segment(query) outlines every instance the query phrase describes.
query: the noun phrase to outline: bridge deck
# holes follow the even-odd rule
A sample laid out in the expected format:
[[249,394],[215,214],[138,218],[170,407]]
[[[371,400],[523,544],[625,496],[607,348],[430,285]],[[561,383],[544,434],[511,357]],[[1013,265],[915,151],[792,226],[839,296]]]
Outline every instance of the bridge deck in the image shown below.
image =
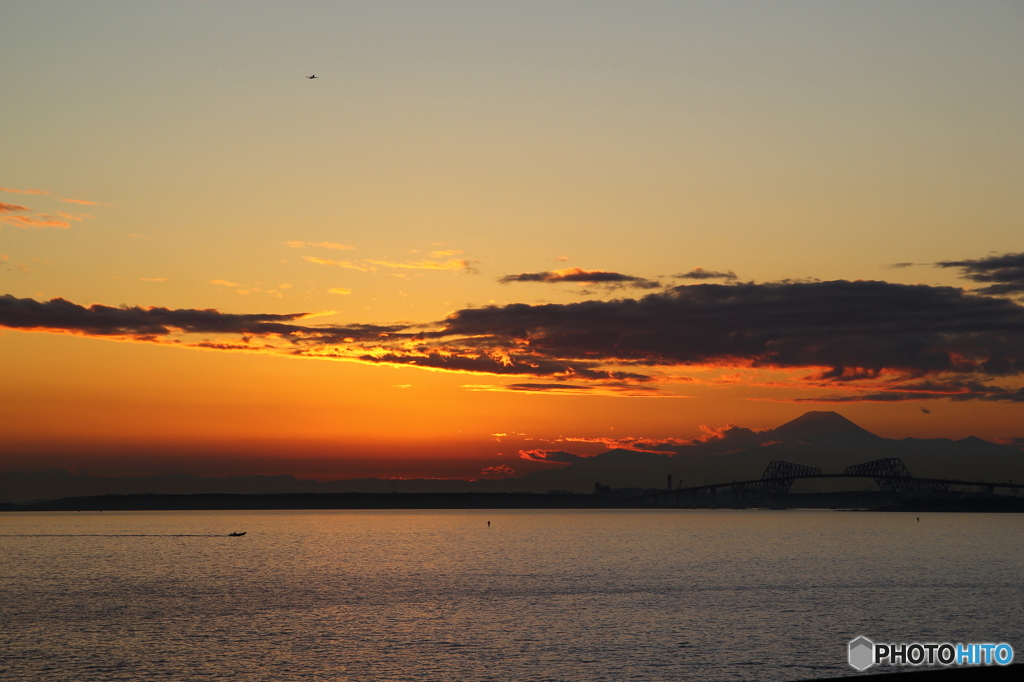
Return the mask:
[[1018,489],[1024,488],[1024,483],[972,481],[956,479],[945,479],[899,476],[880,474],[843,474],[812,474],[796,475],[727,482],[667,490],[663,492],[649,494],[647,497],[661,495],[690,493],[695,492],[716,490],[720,488],[733,488],[743,486],[751,486],[758,484],[791,482],[796,480],[830,478],[868,478],[876,481],[881,480],[919,484],[971,486],[976,487]]

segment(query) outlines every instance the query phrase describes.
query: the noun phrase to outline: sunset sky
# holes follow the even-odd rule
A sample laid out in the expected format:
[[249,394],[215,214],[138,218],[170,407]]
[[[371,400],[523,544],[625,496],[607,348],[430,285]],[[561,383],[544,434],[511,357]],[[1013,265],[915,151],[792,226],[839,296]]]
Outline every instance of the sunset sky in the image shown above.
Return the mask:
[[834,410],[883,437],[1024,437],[1024,4],[1017,2],[507,2],[7,1],[0,14],[0,471],[64,468],[100,475],[286,473],[323,479],[368,476],[479,477],[484,470],[522,474],[552,465],[523,458],[519,451],[547,449],[594,454],[611,445],[704,437],[727,424],[769,429],[810,410]]

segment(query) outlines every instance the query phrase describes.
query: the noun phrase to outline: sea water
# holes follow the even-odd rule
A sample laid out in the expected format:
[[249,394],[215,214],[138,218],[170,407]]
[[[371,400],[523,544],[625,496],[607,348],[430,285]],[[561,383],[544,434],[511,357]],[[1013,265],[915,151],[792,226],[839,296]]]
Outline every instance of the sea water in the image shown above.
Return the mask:
[[0,513],[0,678],[14,680],[273,680],[448,681],[745,680],[784,681],[848,675],[847,642],[861,634],[880,642],[1008,642],[1024,657],[1024,514],[920,514],[816,511],[589,510],[353,511]]

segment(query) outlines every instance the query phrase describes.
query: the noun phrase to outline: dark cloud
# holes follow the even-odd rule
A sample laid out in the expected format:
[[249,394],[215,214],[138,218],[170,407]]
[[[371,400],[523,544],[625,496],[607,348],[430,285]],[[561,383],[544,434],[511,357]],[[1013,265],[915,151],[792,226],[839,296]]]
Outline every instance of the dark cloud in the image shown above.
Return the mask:
[[944,261],[934,264],[938,267],[947,268],[957,268],[961,270],[960,276],[971,281],[981,283],[988,283],[989,286],[978,289],[977,292],[989,295],[1008,295],[1015,296],[1024,295],[1024,253],[1013,253],[972,260],[950,261]]
[[0,202],[0,213],[18,212],[22,212],[30,210],[27,207],[19,205],[11,204]]
[[698,267],[686,273],[674,275],[675,278],[701,280],[719,279],[732,280],[736,280],[737,276],[732,271],[724,272],[711,271]]
[[175,333],[223,333],[259,336],[274,335],[298,341],[340,342],[347,338],[355,339],[378,338],[383,334],[399,331],[405,327],[384,327],[372,325],[355,325],[348,327],[314,327],[291,324],[308,314],[228,314],[212,310],[123,307],[116,308],[97,304],[87,308],[59,298],[44,302],[1,295],[0,300],[0,326],[19,329],[75,332],[95,336],[116,336],[149,340]]
[[556,391],[590,391],[594,390],[594,386],[584,386],[560,383],[554,384],[526,383],[518,383],[516,384],[511,384],[505,387],[507,390],[533,392]]
[[460,310],[448,318],[433,336],[468,336],[476,347],[522,348],[522,352],[546,358],[615,361],[643,366],[709,363],[751,365],[757,367],[825,367],[830,378],[893,370],[922,375],[932,372],[957,372],[1014,375],[1024,371],[1024,308],[1006,300],[972,296],[956,288],[839,280],[834,282],[681,286],[641,298],[530,306],[523,304]]
[[[1007,402],[1024,402],[1024,389],[1018,390],[1009,389],[999,386],[987,385],[979,381],[968,381],[955,379],[951,379],[902,384],[894,382],[884,386],[882,390],[846,395],[832,395],[814,398],[797,399],[793,402],[822,402],[833,403],[856,402],[893,402],[944,399],[959,401],[977,400]],[[923,412],[930,413],[925,408],[921,408]]]
[[564,377],[557,372],[554,377],[563,383],[516,383],[504,385],[482,384],[466,384],[462,387],[474,391],[535,393],[542,394],[581,395],[620,397],[669,397],[676,398],[681,396],[664,394],[657,385],[643,385],[635,382],[640,381],[650,381],[649,377],[639,375],[639,380],[626,381],[600,376],[591,379],[592,385],[582,385],[564,382]]
[[1020,388],[1016,390],[1010,390],[992,395],[987,396],[983,399],[994,401],[1016,402],[1019,403],[1024,402],[1024,388]]
[[690,440],[673,438],[665,439],[637,438],[630,437],[622,438],[598,437],[599,438],[567,437],[561,438],[556,442],[602,443],[607,449],[624,449],[644,452],[685,454],[693,456],[703,456],[725,454],[747,450],[782,442],[786,437],[773,431],[756,431],[731,424],[718,427],[700,426],[704,434],[697,438]]
[[635,288],[648,289],[660,288],[662,286],[657,282],[642,278],[614,272],[595,270],[589,271],[578,268],[532,273],[525,273],[504,276],[498,280],[502,283],[527,282],[560,283],[584,283],[611,286],[626,286]]
[[[529,375],[543,377],[573,378],[595,381],[649,381],[650,377],[644,374],[598,369],[600,363],[539,358],[530,354],[478,354],[467,348],[468,343],[462,343],[458,346],[446,346],[442,352],[400,351],[361,355],[356,359],[373,364],[396,364],[443,370],[502,375]],[[534,384],[513,384],[507,388],[513,390],[540,390],[586,388],[563,384],[552,385]],[[295,349],[292,354],[316,357],[327,357],[324,353],[314,348]],[[352,357],[348,352],[336,357]]]
[[518,454],[521,459],[525,459],[529,461],[549,463],[571,464],[580,460],[584,459],[584,457],[567,452],[558,450],[520,450]]
[[903,262],[891,264],[887,267],[894,269],[902,269],[915,266],[920,264],[910,262]]
[[[650,381],[650,377],[640,374],[618,372],[596,373],[592,372],[588,375],[576,374],[578,378],[583,379],[600,380],[602,387],[617,391],[633,393],[646,391],[657,392],[658,387],[638,385],[639,383]],[[594,391],[596,386],[586,386],[563,383],[552,384],[530,383],[517,383],[504,386],[504,390],[535,392],[552,391],[570,392],[575,391]]]
[[[682,286],[641,298],[532,306],[520,304],[458,311],[445,321],[437,336],[471,339],[473,347],[515,349],[524,357],[610,363],[652,368],[696,364],[744,365],[763,368],[822,368],[818,382],[882,381],[886,372],[909,378],[931,376],[954,380],[938,396],[925,387],[916,387],[901,399],[915,399],[911,394],[959,399],[1015,400],[1009,392],[994,386],[975,390],[963,384],[964,378],[1009,377],[1024,373],[1024,308],[1008,300],[969,295],[958,288],[840,280],[825,282]],[[901,400],[896,390],[868,399]]]
[[506,465],[499,465],[482,468],[481,475],[495,475],[510,476],[516,473],[514,469]]
[[838,394],[812,400],[823,401],[949,399],[1024,402],[1024,390],[1005,381],[1024,374],[1024,307],[1008,299],[973,295],[958,288],[841,280],[828,282],[804,282],[683,285],[634,299],[538,305],[517,304],[459,310],[443,321],[424,326],[306,325],[303,315],[233,315],[211,310],[92,306],[87,308],[57,298],[46,303],[0,296],[0,326],[153,340],[186,334],[236,334],[243,340],[202,339],[229,347],[494,375],[534,377],[550,382],[513,384],[505,390],[578,392],[587,395],[586,381],[609,388],[633,386],[676,375],[691,365],[813,370],[799,385],[812,388],[833,387]]
[[731,424],[715,428],[701,425],[704,435],[692,440],[668,439],[659,441],[651,439],[634,439],[633,443],[628,442],[632,439],[625,439],[609,446],[653,452],[670,452],[678,454],[703,455],[725,454],[758,447],[778,441],[770,432],[758,432]]

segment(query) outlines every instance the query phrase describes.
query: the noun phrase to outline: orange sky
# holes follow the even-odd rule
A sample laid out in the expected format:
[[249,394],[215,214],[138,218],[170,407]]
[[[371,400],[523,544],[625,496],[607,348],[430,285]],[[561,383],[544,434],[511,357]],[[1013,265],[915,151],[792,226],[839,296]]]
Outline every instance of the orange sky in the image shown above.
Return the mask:
[[2,391],[0,470],[58,467],[101,473],[292,473],[305,476],[477,476],[486,467],[509,466],[519,475],[548,465],[519,458],[519,450],[552,448],[593,455],[601,446],[565,438],[695,439],[703,426],[774,427],[811,409],[833,409],[882,436],[1022,437],[1024,330],[1016,255],[1024,251],[1024,137],[1018,121],[1024,100],[1024,10],[1008,2],[863,4],[601,3],[509,6],[330,3],[295,13],[287,3],[134,5],[57,3],[15,5],[6,12],[0,120],[0,335]]

